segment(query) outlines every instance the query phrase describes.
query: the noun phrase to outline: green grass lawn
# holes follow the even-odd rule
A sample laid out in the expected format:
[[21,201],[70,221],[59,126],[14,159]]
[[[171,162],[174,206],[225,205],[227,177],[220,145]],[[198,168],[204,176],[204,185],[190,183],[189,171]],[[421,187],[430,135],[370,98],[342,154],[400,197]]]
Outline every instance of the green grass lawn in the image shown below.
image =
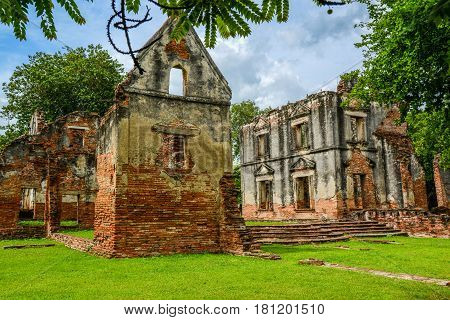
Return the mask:
[[[436,239],[418,239],[401,237],[393,239],[405,245],[370,244],[353,241],[314,246],[285,246],[277,245],[265,246],[264,250],[282,255],[282,260],[274,261],[221,254],[176,255],[147,258],[123,259],[107,259],[93,256],[66,248],[59,243],[53,247],[13,250],[2,250],[3,245],[49,243],[51,240],[28,240],[0,241],[0,299],[450,299],[450,288],[404,280],[391,279],[354,272],[298,264],[298,259],[317,258],[349,265],[370,267],[383,270],[413,273],[449,279],[450,240]],[[353,250],[341,250],[332,248],[339,245],[350,246]],[[364,247],[373,249],[369,251],[355,250]]]
[[94,234],[93,230],[63,230],[59,232],[62,233],[74,236],[88,239],[92,239],[94,238]]
[[74,220],[64,220],[60,221],[60,226],[70,227],[74,227],[78,226],[78,221]]
[[[44,220],[22,220],[17,223],[22,226],[44,226]],[[61,227],[62,226],[69,227],[74,227],[78,226],[78,222],[75,220],[64,220],[60,222]]]
[[44,221],[42,220],[23,220],[18,222],[18,225],[26,227],[33,227],[44,226]]

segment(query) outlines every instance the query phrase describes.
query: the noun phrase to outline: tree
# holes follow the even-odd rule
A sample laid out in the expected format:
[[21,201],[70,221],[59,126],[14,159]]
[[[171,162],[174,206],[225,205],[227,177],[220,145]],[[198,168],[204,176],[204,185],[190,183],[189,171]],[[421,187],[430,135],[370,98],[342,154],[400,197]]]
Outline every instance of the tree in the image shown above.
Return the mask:
[[360,25],[369,31],[363,35],[361,42],[356,45],[363,49],[365,60],[358,80],[349,97],[365,103],[376,101],[382,104],[389,105],[396,103],[400,104],[402,115],[409,125],[409,131],[416,150],[430,177],[430,160],[435,153],[442,152],[442,162],[445,167],[449,167],[450,163],[449,99],[448,48],[450,37],[450,25],[448,19],[441,19],[438,24],[433,17],[437,5],[441,5],[446,1],[436,0],[381,0],[374,2],[370,0],[359,0],[367,5],[370,18],[369,22]]
[[232,144],[233,158],[235,162],[239,162],[240,156],[240,133],[242,126],[249,123],[253,121],[254,118],[259,115],[265,113],[271,109],[269,106],[269,108],[261,109],[256,106],[255,101],[247,100],[242,102],[233,104],[230,109],[231,119],[231,136]]
[[242,102],[233,104],[230,109],[231,119],[231,132],[232,148],[234,164],[233,169],[233,179],[236,187],[238,191],[238,203],[241,204],[242,203],[241,192],[241,180],[239,160],[240,160],[240,145],[241,147],[240,135],[241,129],[244,125],[252,122],[256,116],[266,113],[272,109],[270,107],[263,109],[257,107],[254,101],[247,100]]
[[0,139],[0,148],[16,137],[27,131],[32,114],[37,110],[42,110],[45,120],[51,121],[62,115],[75,111],[95,112],[102,114],[113,104],[115,86],[123,79],[123,68],[121,64],[110,56],[108,52],[100,46],[91,45],[87,48],[67,49],[64,53],[47,54],[39,52],[29,58],[29,62],[17,67],[7,83],[3,83],[3,90],[7,99],[7,103],[3,108],[1,115],[8,118],[17,120],[16,124],[5,126],[6,132]]

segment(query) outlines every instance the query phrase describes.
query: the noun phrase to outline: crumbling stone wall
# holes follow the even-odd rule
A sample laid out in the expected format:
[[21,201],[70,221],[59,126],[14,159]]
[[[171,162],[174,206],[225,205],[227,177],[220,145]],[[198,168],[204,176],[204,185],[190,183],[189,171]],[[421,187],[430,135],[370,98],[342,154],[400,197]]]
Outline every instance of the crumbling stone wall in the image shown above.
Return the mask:
[[73,113],[58,119],[49,125],[43,125],[38,122],[33,125],[31,134],[20,137],[7,146],[0,156],[0,233],[14,234],[14,232],[20,233],[21,228],[18,224],[23,189],[34,189],[36,193],[33,219],[44,219],[50,233],[59,229],[60,220],[78,219],[81,227],[92,227],[94,218],[94,205],[96,189],[95,174],[95,153],[96,145],[97,115],[93,114]]
[[[99,131],[97,178],[99,186],[96,203],[94,251],[110,257],[129,257],[176,253],[203,252],[227,252],[240,253],[249,249],[250,244],[243,220],[239,213],[233,192],[234,188],[230,175],[232,169],[231,156],[229,111],[231,92],[226,81],[212,60],[193,30],[177,45],[170,38],[170,32],[173,27],[169,19],[152,39],[161,39],[139,55],[139,61],[146,71],[142,76],[134,69],[126,81],[119,86],[116,93],[117,102],[102,119]],[[185,96],[169,95],[170,72],[172,68],[182,69]]]
[[438,207],[445,208],[449,208],[450,202],[450,170],[442,168],[439,163],[440,159],[440,155],[437,155],[434,160],[433,165],[434,177]]
[[[405,125],[397,125],[400,114],[396,108],[389,110],[374,104],[363,108],[358,101],[352,101],[349,107],[342,109],[341,104],[353,84],[340,82],[337,92],[322,92],[308,96],[304,99],[273,110],[267,115],[258,117],[251,123],[243,127],[241,133],[241,184],[243,204],[243,214],[246,219],[268,220],[311,219],[325,218],[330,219],[343,218],[349,211],[366,208],[428,208],[425,187],[425,175],[414,154],[411,142],[407,136]],[[261,203],[262,199],[270,198],[270,207]],[[298,145],[298,139],[308,141]],[[304,204],[302,199],[307,199],[308,205]],[[259,154],[263,148],[265,153]],[[266,184],[270,189],[268,194]]]

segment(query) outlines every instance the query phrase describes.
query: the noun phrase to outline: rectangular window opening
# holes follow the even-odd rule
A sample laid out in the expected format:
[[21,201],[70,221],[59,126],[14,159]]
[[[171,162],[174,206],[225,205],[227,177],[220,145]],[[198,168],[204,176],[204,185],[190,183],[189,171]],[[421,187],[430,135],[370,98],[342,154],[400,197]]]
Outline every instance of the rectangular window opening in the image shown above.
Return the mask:
[[355,142],[365,141],[366,140],[365,133],[365,118],[361,117],[352,117],[350,118],[351,124],[351,140]]
[[257,153],[258,157],[264,157],[267,153],[267,134],[261,134],[257,136]]
[[296,209],[309,209],[311,208],[310,197],[310,181],[309,177],[300,177],[295,179],[296,204]]
[[259,210],[271,210],[273,209],[272,202],[272,182],[270,181],[260,181],[259,184]]
[[309,148],[309,127],[307,122],[305,122],[294,126],[294,142],[296,149],[304,149]]

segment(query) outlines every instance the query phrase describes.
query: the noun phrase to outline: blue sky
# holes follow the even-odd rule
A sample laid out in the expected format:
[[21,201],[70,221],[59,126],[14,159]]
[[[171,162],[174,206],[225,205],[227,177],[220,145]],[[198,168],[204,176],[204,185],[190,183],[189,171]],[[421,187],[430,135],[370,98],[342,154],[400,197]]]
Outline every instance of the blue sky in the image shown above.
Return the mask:
[[[362,57],[362,51],[353,46],[360,38],[361,30],[353,28],[356,23],[367,20],[365,8],[358,3],[336,8],[331,16],[326,13],[327,8],[320,8],[314,5],[311,0],[291,0],[291,14],[288,23],[279,24],[275,22],[254,26],[252,35],[243,39],[220,40],[215,49],[209,50],[213,58],[227,79],[233,92],[233,103],[249,99],[256,101],[258,105],[264,107],[269,106],[276,107],[302,98],[306,95],[324,89],[335,89],[337,82],[336,77],[352,66],[359,67]],[[109,44],[106,35],[106,22],[111,14],[110,1],[97,1],[93,3],[80,1],[80,9],[87,21],[85,26],[76,25],[63,10],[57,8],[55,16],[59,41],[49,41],[43,37],[36,19],[31,19],[35,24],[28,24],[27,41],[20,41],[15,39],[10,28],[0,25],[0,83],[7,81],[16,66],[28,61],[28,56],[40,51],[51,53],[62,49],[63,43],[71,47],[84,46],[91,44],[101,44],[129,70],[132,64],[129,58],[115,52]],[[133,35],[132,41],[137,48],[145,43],[166,19],[155,7],[153,13],[153,21],[140,27]],[[4,105],[6,101],[4,94],[0,92],[0,105]],[[122,35],[118,33],[114,35],[118,43],[122,43]],[[200,29],[198,33],[202,37],[204,31]],[[0,119],[0,123],[4,123],[5,119]]]

